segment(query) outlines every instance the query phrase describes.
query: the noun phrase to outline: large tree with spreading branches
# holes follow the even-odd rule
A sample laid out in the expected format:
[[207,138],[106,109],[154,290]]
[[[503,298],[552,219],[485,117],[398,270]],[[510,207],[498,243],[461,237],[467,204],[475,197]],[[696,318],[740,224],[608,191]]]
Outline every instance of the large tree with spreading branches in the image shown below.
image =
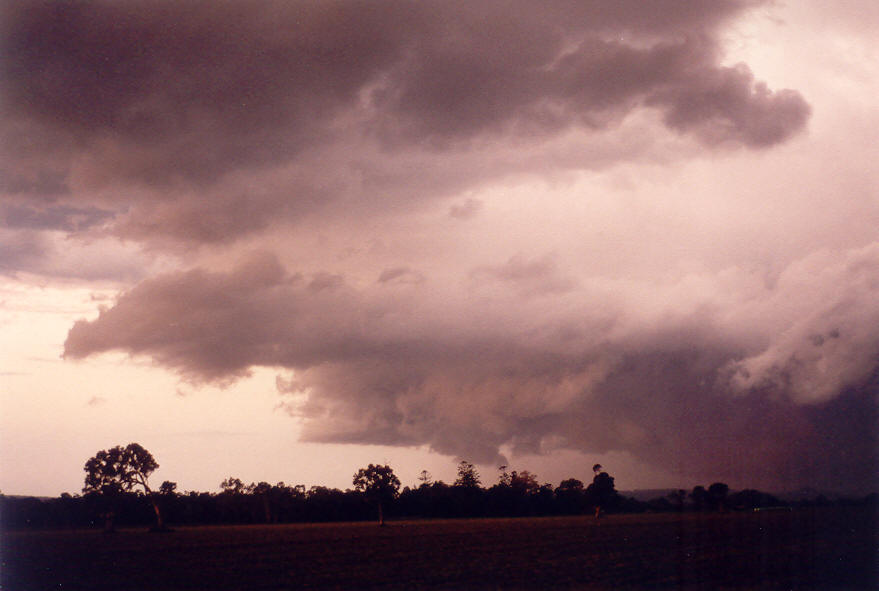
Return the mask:
[[383,507],[398,495],[400,480],[394,473],[391,467],[386,465],[382,466],[370,464],[367,468],[360,468],[353,478],[353,483],[356,490],[362,492],[370,502],[377,503],[378,509],[379,525],[384,525],[384,516]]
[[83,493],[97,493],[106,499],[108,506],[105,516],[105,529],[112,532],[114,512],[113,508],[114,500],[120,492],[130,492],[139,486],[150,502],[155,513],[157,530],[165,530],[165,525],[159,503],[149,485],[148,478],[159,466],[150,452],[137,443],[131,443],[124,447],[117,446],[107,450],[100,450],[85,463],[84,469],[86,473]]

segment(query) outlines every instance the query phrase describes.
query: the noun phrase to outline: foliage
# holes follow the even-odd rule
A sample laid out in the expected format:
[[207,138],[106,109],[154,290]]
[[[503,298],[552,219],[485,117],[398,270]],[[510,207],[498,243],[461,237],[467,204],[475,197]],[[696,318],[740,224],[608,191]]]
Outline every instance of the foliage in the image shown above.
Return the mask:
[[384,507],[398,496],[400,482],[390,466],[369,464],[368,468],[360,468],[353,478],[353,483],[357,491],[362,493],[368,500],[376,504],[378,508],[378,519],[380,525],[384,525]]
[[239,478],[235,478],[230,476],[230,477],[222,481],[220,485],[221,491],[228,494],[241,494],[245,492],[245,485]]
[[465,460],[461,460],[457,469],[457,478],[454,484],[455,486],[467,488],[478,488],[481,484],[480,477],[473,464]]
[[729,491],[729,487],[725,483],[715,482],[709,486],[707,493],[708,501],[711,508],[718,511],[726,510],[726,502]]
[[101,450],[86,462],[84,469],[86,473],[83,493],[96,492],[107,494],[111,494],[123,491],[128,492],[138,485],[142,487],[146,493],[151,492],[148,483],[148,477],[159,466],[151,453],[137,443],[130,443],[124,448],[117,446],[108,450]]
[[689,496],[692,502],[693,508],[697,511],[703,511],[707,506],[708,498],[708,494],[704,486],[700,485],[696,485],[693,489]]
[[85,485],[82,490],[85,494],[98,495],[103,502],[102,513],[105,519],[105,530],[112,531],[114,526],[115,506],[120,493],[127,493],[139,486],[150,500],[155,514],[157,529],[164,529],[163,517],[157,501],[154,497],[148,483],[148,478],[159,466],[151,453],[137,443],[130,443],[125,447],[117,446],[107,450],[100,450],[84,464],[85,478]]
[[363,493],[371,500],[386,501],[395,498],[399,492],[400,482],[399,478],[395,475],[391,467],[386,465],[377,465],[369,464],[368,468],[360,468],[353,478],[353,483],[356,490]]
[[[307,489],[278,482],[267,489],[259,484],[245,485],[241,494],[167,491],[154,494],[168,523],[183,525],[362,521],[374,518],[376,508],[360,492],[317,486]],[[590,513],[595,508],[579,480],[565,479],[554,491],[544,483],[531,495],[517,495],[512,487],[497,484],[489,488],[463,489],[438,481],[426,486],[405,489],[385,507],[391,515],[406,518],[514,517],[546,515],[578,515]],[[58,498],[40,499],[26,497],[0,496],[0,513],[3,528],[24,529],[95,527],[97,516],[107,507],[102,494],[92,492],[84,495],[63,494]],[[879,506],[879,495],[853,498],[828,498],[821,496],[788,503],[772,495],[751,488],[728,494],[726,504],[729,511],[751,511],[756,508],[792,506],[799,507],[824,506]],[[114,498],[115,524],[121,527],[145,526],[155,519],[150,498],[138,492],[121,492]],[[618,497],[616,504],[601,510],[620,512],[696,512],[697,508],[692,502],[676,504],[681,492],[675,490],[673,495],[642,502]]]
[[585,512],[586,502],[584,483],[577,479],[571,478],[563,481],[560,484],[555,490],[555,495],[558,512],[567,515],[579,514]]
[[[433,480],[425,470],[414,486],[400,491],[400,481],[389,466],[371,465],[354,474],[354,490],[341,490],[320,486],[306,487],[262,482],[248,484],[233,475],[223,480],[218,493],[179,491],[176,483],[165,480],[156,492],[149,489],[148,478],[158,465],[152,455],[137,444],[100,451],[85,463],[86,483],[83,496],[64,494],[54,499],[23,498],[0,495],[0,513],[3,528],[95,527],[95,516],[105,517],[105,523],[131,526],[148,524],[152,516],[177,524],[288,523],[299,522],[358,521],[374,518],[377,508],[382,521],[386,512],[396,517],[417,518],[507,517],[586,514],[598,508],[600,512],[694,512],[710,510],[747,511],[757,508],[789,506],[779,498],[751,489],[731,493],[727,484],[716,482],[707,487],[696,485],[689,494],[680,489],[645,503],[622,497],[616,490],[614,479],[599,465],[590,486],[575,478],[564,479],[555,489],[548,483],[540,484],[536,475],[528,471],[509,471],[502,465],[497,484],[486,488],[472,482],[479,477],[471,463],[461,461],[455,485]],[[879,494],[860,499],[819,498],[796,501],[795,506],[879,505]]]
[[614,479],[607,472],[601,471],[601,465],[597,464],[592,468],[596,473],[592,482],[586,490],[586,494],[589,504],[595,507],[595,516],[599,516],[602,511],[615,510],[623,500],[615,488]]

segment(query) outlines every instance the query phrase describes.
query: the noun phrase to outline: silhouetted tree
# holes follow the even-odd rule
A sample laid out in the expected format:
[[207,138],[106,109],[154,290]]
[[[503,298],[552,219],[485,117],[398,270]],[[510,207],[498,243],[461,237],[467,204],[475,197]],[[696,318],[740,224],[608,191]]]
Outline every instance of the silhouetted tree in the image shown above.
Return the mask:
[[397,496],[401,482],[388,465],[383,466],[370,464],[367,468],[360,468],[353,478],[353,483],[356,490],[364,494],[368,500],[378,505],[379,525],[384,525],[384,515],[383,508],[385,504],[389,503]]
[[473,464],[463,459],[459,464],[457,470],[457,478],[449,492],[450,496],[447,508],[451,516],[475,516],[481,514],[484,501],[484,491],[481,487],[480,477]]
[[715,482],[708,487],[707,495],[709,503],[712,508],[718,511],[723,511],[726,507],[726,502],[729,491],[729,487],[725,483]]
[[178,517],[178,496],[176,491],[178,483],[166,480],[162,482],[155,496],[156,496],[160,505],[162,514],[166,520],[170,517],[170,521],[175,521]]
[[486,514],[494,516],[509,516],[534,514],[548,511],[547,507],[552,504],[554,497],[550,484],[547,490],[543,490],[535,475],[526,470],[520,472],[514,471],[508,472],[506,466],[499,467],[500,474],[498,483],[485,492]]
[[513,471],[510,476],[510,486],[518,493],[524,495],[528,495],[536,493],[540,486],[536,475],[526,470],[519,472]]
[[248,488],[241,479],[229,476],[220,483],[221,493],[216,497],[217,507],[223,521],[230,522],[248,522],[253,521],[253,516],[252,512],[248,506]]
[[536,515],[548,515],[555,512],[556,503],[556,499],[553,487],[550,483],[544,483],[537,488],[530,496],[530,513]]
[[474,488],[478,488],[481,484],[478,472],[476,470],[473,464],[465,460],[461,460],[457,469],[457,478],[454,484],[455,487]]
[[86,462],[84,469],[86,473],[83,493],[96,493],[111,499],[108,513],[105,517],[105,530],[112,531],[115,511],[114,502],[121,492],[129,492],[140,485],[145,495],[150,501],[156,518],[156,529],[161,530],[166,529],[160,507],[148,483],[148,477],[159,466],[151,453],[137,443],[130,443],[124,448],[117,446],[108,450],[101,450]]
[[705,509],[708,501],[708,494],[704,486],[699,485],[695,486],[690,494],[690,498],[692,501],[694,510],[701,511]]
[[462,490],[448,485],[440,480],[427,485],[423,484],[410,492],[405,499],[402,494],[399,500],[404,501],[404,509],[409,515],[427,517],[452,517],[458,515],[460,509],[456,493]]
[[615,489],[614,480],[607,472],[603,471],[601,464],[594,464],[593,469],[595,474],[592,484],[590,484],[586,491],[587,498],[595,508],[595,517],[599,519],[602,510],[611,507],[619,501],[619,495]]
[[422,470],[418,478],[420,483],[419,488],[432,485],[432,475],[426,470]]
[[305,510],[310,519],[316,521],[337,521],[362,519],[366,516],[363,494],[352,491],[343,491],[322,486],[313,486],[305,493]]
[[238,478],[234,478],[230,476],[230,477],[222,481],[220,485],[221,491],[225,493],[236,494],[244,494],[246,490],[244,483]]
[[674,510],[681,512],[684,507],[684,502],[686,498],[686,491],[682,489],[679,489],[668,493],[667,498]]
[[772,495],[752,489],[747,489],[731,494],[727,499],[730,506],[739,509],[752,509],[760,507],[776,507],[786,505],[784,503]]
[[306,518],[305,511],[305,489],[304,485],[288,486],[282,481],[272,486],[268,494],[273,511],[272,516],[274,521],[279,522],[301,521]]
[[273,516],[271,498],[270,493],[271,495],[272,486],[266,482],[262,481],[257,484],[251,486],[252,493],[262,507],[263,516],[266,523],[271,523],[273,520]]
[[555,490],[555,494],[560,513],[567,514],[578,514],[582,512],[585,500],[585,494],[584,483],[577,479],[572,478],[562,481]]

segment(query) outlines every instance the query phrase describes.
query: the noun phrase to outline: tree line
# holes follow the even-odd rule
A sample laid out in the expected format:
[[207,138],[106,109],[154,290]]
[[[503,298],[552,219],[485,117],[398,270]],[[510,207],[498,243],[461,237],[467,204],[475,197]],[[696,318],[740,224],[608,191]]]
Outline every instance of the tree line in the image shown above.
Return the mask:
[[[598,464],[593,466],[593,480],[588,485],[575,477],[564,480],[557,486],[541,481],[528,470],[516,471],[501,465],[495,483],[486,486],[473,464],[464,460],[458,464],[456,480],[450,484],[434,479],[423,470],[416,485],[403,487],[390,466],[371,464],[353,474],[351,489],[344,489],[262,482],[246,484],[233,476],[221,481],[218,492],[178,492],[175,482],[165,481],[155,489],[149,485],[149,477],[159,465],[150,453],[137,443],[99,451],[84,464],[85,482],[81,495],[64,494],[54,499],[0,496],[0,516],[4,529],[101,527],[110,532],[117,526],[148,526],[157,531],[167,530],[168,524],[185,525],[279,523],[377,520],[382,525],[386,518],[451,518],[540,516],[588,514],[598,518],[605,513],[657,511],[723,511],[790,506],[771,495],[751,489],[732,493],[724,482],[694,487],[691,491],[679,490],[646,502],[624,497],[616,490],[614,478]],[[876,494],[858,502],[877,502]]]

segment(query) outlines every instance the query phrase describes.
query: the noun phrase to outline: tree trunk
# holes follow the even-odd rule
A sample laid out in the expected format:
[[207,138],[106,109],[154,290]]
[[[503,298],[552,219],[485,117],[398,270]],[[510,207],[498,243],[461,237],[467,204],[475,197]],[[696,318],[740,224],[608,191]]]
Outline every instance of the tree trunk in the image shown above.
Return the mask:
[[378,503],[379,520],[379,524],[380,526],[384,526],[383,506],[381,502]]
[[115,514],[112,510],[108,510],[101,515],[104,517],[104,533],[115,533],[115,527],[114,520]]
[[265,520],[266,523],[272,523],[272,516],[271,505],[269,500],[268,495],[263,495],[263,505]]
[[162,514],[158,503],[155,498],[155,495],[151,494],[149,496],[156,518],[156,529],[160,531],[165,529],[165,526]]

